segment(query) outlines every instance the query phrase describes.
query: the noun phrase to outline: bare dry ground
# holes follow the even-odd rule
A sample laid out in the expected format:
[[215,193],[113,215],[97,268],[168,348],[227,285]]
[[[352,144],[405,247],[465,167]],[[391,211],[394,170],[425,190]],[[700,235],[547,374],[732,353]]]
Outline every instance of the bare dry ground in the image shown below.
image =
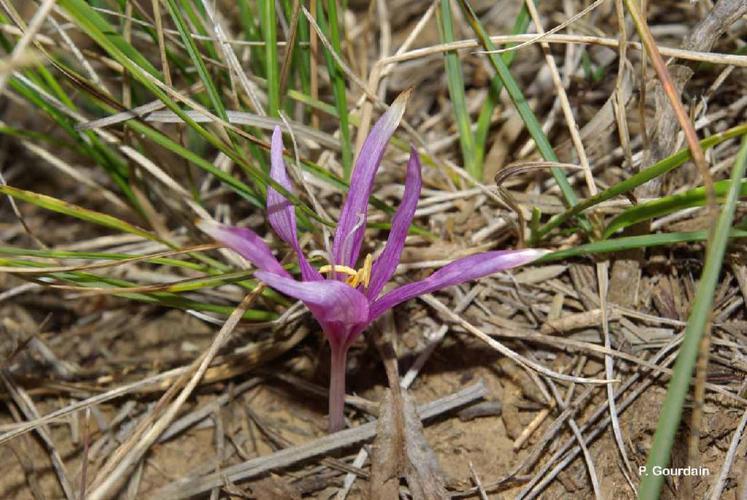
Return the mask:
[[[164,498],[181,495],[217,498],[435,498],[447,495],[470,498],[633,498],[650,449],[672,367],[703,267],[704,241],[558,259],[456,287],[399,306],[353,345],[348,360],[349,427],[380,421],[379,436],[327,438],[328,347],[316,323],[303,308],[272,295],[261,295],[252,306],[280,317],[273,321],[243,321],[222,331],[230,336],[192,387],[187,382],[215,342],[228,315],[134,299],[96,279],[91,291],[73,286],[60,275],[0,274],[0,498]],[[532,207],[542,208],[543,220],[565,210],[559,191],[505,91],[491,116],[481,184],[459,175],[462,159],[437,22],[439,2],[395,0],[341,4],[345,33],[343,48],[351,116],[366,123],[363,84],[388,103],[405,88],[415,88],[405,116],[410,129],[397,136],[428,153],[416,224],[436,236],[410,235],[395,281],[402,283],[426,276],[442,263],[486,249],[515,247],[527,234]],[[580,161],[544,49],[536,39],[518,51],[511,70],[562,162],[575,165],[567,174],[582,199],[615,184],[687,145],[661,86],[638,44],[627,44],[622,64],[615,2],[608,0],[546,39],[589,161]],[[702,466],[709,474],[666,478],[662,498],[703,498],[720,489],[724,499],[747,496],[747,444],[744,440],[747,272],[742,242],[731,241],[714,298],[704,396],[688,399],[671,458],[672,467]],[[701,139],[743,124],[747,118],[746,3],[732,0],[648,4],[646,19]],[[193,226],[194,213],[176,191],[139,164],[135,186],[146,208],[147,219],[137,218],[106,173],[88,160],[32,136],[0,135],[0,169],[8,185],[53,196],[154,230],[184,248],[208,242]],[[19,201],[16,208],[4,197],[0,210],[2,247],[147,255],[169,250],[162,244],[95,225]],[[287,252],[265,223],[264,212],[151,141],[126,136],[121,123],[106,129],[131,141],[177,185],[198,187],[204,208],[264,234],[281,256]],[[691,163],[593,208],[590,219],[608,221],[632,204],[684,192],[704,183],[697,167]],[[491,68],[462,12],[454,5],[455,39],[472,40],[460,49],[468,109],[475,122],[488,97]],[[138,261],[95,270],[95,274],[138,284],[146,295],[167,290],[162,285],[201,277],[203,272],[153,261]],[[1,98],[3,124],[66,140],[56,125],[9,86]],[[316,144],[301,133],[297,152],[337,175],[341,171],[339,151],[323,141],[339,145],[338,120],[320,112]],[[714,218],[696,206],[626,228],[624,235],[696,231],[709,228]],[[374,195],[390,207],[399,204],[406,150],[391,147],[376,180]],[[119,99],[122,74],[73,23],[68,35]],[[491,35],[510,34],[521,2],[471,2]],[[233,281],[182,292],[182,297],[232,310],[247,293]],[[538,3],[543,30],[565,24],[589,3],[567,0]],[[740,143],[732,139],[706,151],[713,180],[727,179]],[[340,189],[306,175],[307,188],[335,221],[343,198]],[[446,407],[419,430],[408,399],[423,405],[456,394],[466,397],[457,408]],[[588,379],[614,378],[612,405],[605,385],[567,382],[516,364],[526,359],[553,372]],[[590,239],[571,229],[554,232],[540,244],[551,250],[575,248]],[[228,38],[241,37],[234,2],[221,1],[215,7]],[[56,27],[45,21],[37,32],[75,61]],[[198,154],[241,179],[243,171],[208,147]],[[243,264],[230,254],[210,247],[199,250],[236,272]],[[370,228],[364,252],[376,252],[385,241],[386,230]],[[44,264],[75,267],[93,261],[58,255]],[[329,79],[320,68],[319,100],[333,103]],[[324,248],[321,230],[304,234],[306,249]],[[178,142],[184,127],[156,122],[155,127]],[[142,52],[158,61],[158,47],[140,38]],[[28,23],[37,8],[13,1]],[[399,398],[387,369],[409,387]],[[372,207],[370,222],[388,222],[391,216]],[[639,42],[633,24],[626,18],[626,40]],[[152,12],[150,2],[133,1],[135,12]],[[14,23],[6,21],[3,32],[15,42]],[[495,347],[508,346],[517,356],[502,355]],[[81,109],[86,121],[100,117]],[[286,452],[307,449],[309,457]]]

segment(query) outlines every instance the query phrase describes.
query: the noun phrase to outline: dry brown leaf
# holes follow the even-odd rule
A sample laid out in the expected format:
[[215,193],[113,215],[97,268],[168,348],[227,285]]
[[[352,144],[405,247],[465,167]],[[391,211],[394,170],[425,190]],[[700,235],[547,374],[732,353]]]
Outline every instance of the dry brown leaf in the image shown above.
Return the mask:
[[370,498],[397,498],[399,494],[399,481],[404,472],[403,456],[404,448],[404,434],[401,425],[401,408],[396,408],[392,392],[388,389],[380,405],[376,439],[373,444],[370,486]]
[[399,490],[399,479],[405,477],[412,497],[417,500],[448,498],[442,473],[435,454],[424,437],[422,424],[414,403],[407,393],[402,393],[400,405],[395,401],[400,398],[392,397],[391,391],[387,391],[381,405],[376,437],[372,459],[372,472],[370,484],[370,498],[397,498]]
[[445,482],[438,461],[434,452],[427,442],[423,432],[423,426],[415,405],[406,392],[403,396],[403,405],[405,421],[406,466],[405,473],[410,492],[414,499],[444,499],[448,498],[445,486]]

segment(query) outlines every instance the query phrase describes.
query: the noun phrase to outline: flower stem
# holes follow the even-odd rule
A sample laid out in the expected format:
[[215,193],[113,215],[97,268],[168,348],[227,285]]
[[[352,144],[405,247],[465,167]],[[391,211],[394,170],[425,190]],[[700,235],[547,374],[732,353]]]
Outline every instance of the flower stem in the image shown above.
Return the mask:
[[330,433],[336,432],[340,430],[344,427],[344,410],[345,388],[347,346],[336,346],[330,343],[331,349],[331,368],[329,394],[329,429]]

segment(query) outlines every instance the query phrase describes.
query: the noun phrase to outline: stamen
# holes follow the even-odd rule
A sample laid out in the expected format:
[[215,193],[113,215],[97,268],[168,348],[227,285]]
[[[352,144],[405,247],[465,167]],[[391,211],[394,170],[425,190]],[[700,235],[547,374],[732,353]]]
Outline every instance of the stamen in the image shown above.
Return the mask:
[[361,279],[363,283],[366,288],[368,287],[371,279],[371,273],[373,261],[373,257],[371,254],[367,254],[365,258],[363,268],[359,271],[361,274]]
[[357,288],[358,285],[360,281],[360,270],[356,275],[349,277],[346,281],[347,284],[353,288]]
[[347,266],[337,265],[325,265],[319,268],[319,272],[322,273],[338,272],[352,276],[356,276],[359,272]]
[[363,267],[358,270],[353,269],[347,266],[335,265],[325,265],[319,268],[320,273],[340,272],[349,276],[344,282],[355,289],[357,287],[362,283],[364,287],[368,288],[371,278],[371,273],[373,261],[372,255],[368,254],[365,259]]

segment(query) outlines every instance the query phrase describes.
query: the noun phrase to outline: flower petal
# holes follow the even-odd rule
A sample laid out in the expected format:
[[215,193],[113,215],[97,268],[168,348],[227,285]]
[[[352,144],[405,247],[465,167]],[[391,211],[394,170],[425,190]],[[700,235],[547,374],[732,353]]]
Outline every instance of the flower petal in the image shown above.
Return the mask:
[[389,108],[373,127],[359,153],[353,173],[346,201],[342,209],[333,244],[333,257],[336,264],[355,267],[364,234],[369,198],[371,194],[374,178],[383,157],[387,145],[403,116],[410,91],[405,91],[395,100]]
[[[310,265],[303,253],[297,239],[295,209],[289,201],[272,187],[268,185],[267,196],[267,209],[269,222],[277,234],[287,243],[293,247],[297,254],[303,279],[307,281],[314,281],[323,279],[319,272]],[[282,133],[280,127],[275,127],[272,137],[271,148],[271,178],[277,182],[290,192],[294,189],[287,174],[283,158],[283,148]]]
[[202,219],[197,222],[196,226],[217,241],[240,254],[261,270],[283,276],[290,276],[274,256],[265,242],[254,232],[247,228],[241,228],[223,225],[216,222]]
[[523,249],[517,250],[493,251],[469,256],[455,261],[436,271],[426,279],[399,287],[389,292],[371,305],[370,310],[370,316],[371,322],[387,310],[409,299],[450,286],[459,284],[529,263],[545,255],[547,251],[539,249]]
[[300,282],[289,278],[283,277],[271,272],[258,271],[255,276],[271,287],[287,295],[300,300],[307,306],[321,326],[327,336],[329,341],[339,347],[348,345],[368,325],[369,309],[369,303],[365,296],[357,290],[344,283],[334,280],[325,280],[314,282]]
[[422,186],[421,167],[417,151],[412,147],[408,163],[404,194],[400,205],[393,218],[390,232],[384,250],[374,263],[371,272],[371,280],[366,291],[367,297],[371,300],[376,298],[394,273],[399,262],[407,234],[414,215]]

